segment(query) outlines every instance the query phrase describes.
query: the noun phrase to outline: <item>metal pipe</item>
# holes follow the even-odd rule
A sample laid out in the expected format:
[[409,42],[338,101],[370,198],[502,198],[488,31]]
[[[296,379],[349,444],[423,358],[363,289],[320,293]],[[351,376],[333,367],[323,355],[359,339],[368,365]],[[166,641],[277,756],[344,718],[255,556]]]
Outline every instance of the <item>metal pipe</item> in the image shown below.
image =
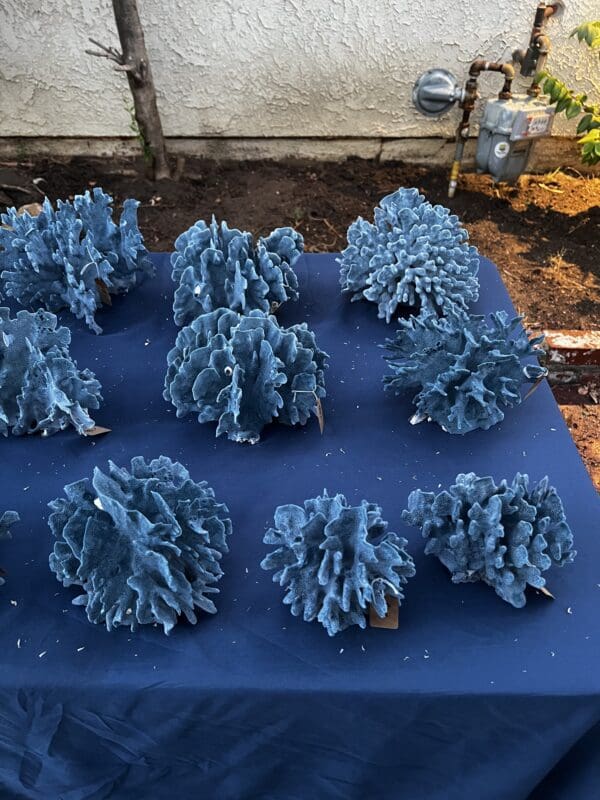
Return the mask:
[[478,59],[473,61],[469,69],[469,76],[465,84],[464,96],[459,105],[463,110],[463,114],[456,131],[456,143],[454,159],[450,171],[448,193],[448,198],[453,198],[455,194],[466,142],[469,136],[470,122],[470,117],[475,105],[478,95],[477,89],[479,75],[485,71],[497,72],[504,75],[504,83],[499,94],[499,99],[508,100],[512,97],[512,83],[515,73],[512,63],[492,62]]

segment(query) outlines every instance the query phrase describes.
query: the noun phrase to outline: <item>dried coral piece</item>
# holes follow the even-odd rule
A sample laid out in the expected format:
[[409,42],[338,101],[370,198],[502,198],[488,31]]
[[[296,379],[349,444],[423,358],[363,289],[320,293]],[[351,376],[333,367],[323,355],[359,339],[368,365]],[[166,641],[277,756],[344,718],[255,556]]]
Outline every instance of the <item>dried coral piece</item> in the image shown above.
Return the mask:
[[382,199],[374,211],[374,225],[360,217],[347,229],[348,246],[337,261],[341,266],[340,281],[343,292],[351,294],[353,301],[367,299],[377,304],[379,317],[389,322],[399,309],[408,308],[413,313],[434,313],[442,316],[453,310],[466,310],[469,304],[478,298],[479,284],[477,278],[479,258],[476,248],[467,244],[468,233],[461,225],[457,216],[441,205],[432,205],[415,189],[401,188]]
[[167,635],[183,614],[193,625],[197,621],[196,608],[212,614],[217,610],[209,595],[219,592],[215,585],[223,574],[220,563],[223,554],[228,552],[227,538],[232,531],[227,506],[216,502],[213,490],[204,482],[195,483],[181,464],[162,456],[148,463],[141,457],[132,458],[130,471],[109,462],[107,473],[95,467],[92,480],[84,479],[65,486],[66,499],[58,498],[50,503],[49,525],[57,540],[49,559],[50,568],[65,586],[80,586],[84,593],[73,600],[74,605],[84,605],[90,623],[105,623],[108,630],[121,626],[134,628],[144,624],[160,624]]
[[413,400],[418,410],[411,421],[433,420],[449,433],[462,434],[478,429],[486,430],[504,419],[504,409],[521,403],[521,386],[542,377],[548,372],[536,363],[523,364],[522,359],[543,352],[537,348],[544,336],[529,339],[527,333],[520,327],[521,317],[508,321],[507,313],[500,311],[490,315],[490,324],[481,316],[451,313],[446,319],[431,315],[399,321],[400,329],[384,346],[390,353],[386,357],[392,372],[384,378],[385,387],[397,393],[417,391]]
[[420,527],[426,540],[425,553],[437,556],[450,572],[454,583],[482,581],[493,587],[499,597],[519,609],[526,604],[525,590],[528,585],[541,590],[547,584],[542,574],[553,565],[562,566],[572,562],[577,552],[573,548],[573,535],[566,521],[562,503],[554,487],[550,486],[547,477],[530,488],[528,476],[517,473],[511,484],[503,480],[496,486],[492,477],[480,477],[470,473],[457,475],[454,485],[438,494],[416,490],[408,497],[408,509],[403,512],[403,518],[411,524]]
[[57,327],[57,317],[53,314],[42,310],[32,313],[22,310],[11,320],[8,308],[0,308],[0,432],[6,437],[10,431],[14,436],[41,432],[46,437],[72,425],[81,435],[95,426],[88,410],[98,409],[102,400],[100,383],[89,369],[79,370],[69,351],[71,333],[67,327]]
[[298,300],[298,283],[293,266],[303,251],[303,237],[291,227],[277,228],[267,238],[259,237],[255,245],[251,233],[229,228],[224,220],[219,226],[214,216],[209,226],[202,219],[177,238],[174,252],[171,257],[173,279],[178,285],[175,293],[173,310],[175,323],[180,326],[190,323],[199,315],[221,308],[226,308],[244,314],[256,309],[266,312],[272,312],[289,299]]
[[[10,527],[14,524],[20,521],[19,514],[15,511],[5,511],[0,517],[0,540],[11,539]],[[0,587],[6,582],[2,576],[2,571],[0,568]]]
[[198,413],[199,423],[218,421],[216,436],[226,434],[232,441],[256,443],[264,426],[275,420],[290,425],[305,424],[312,413],[317,413],[321,399],[325,396],[324,373],[327,355],[317,347],[314,334],[304,323],[286,328],[280,327],[275,318],[255,309],[244,317],[224,307],[211,313],[203,314],[179,332],[175,346],[169,353],[164,395],[176,408],[178,418],[192,412]]
[[118,226],[112,220],[112,198],[97,187],[91,192],[76,196],[73,201],[58,201],[56,211],[47,198],[40,214],[33,216],[28,213],[18,214],[14,207],[1,216],[4,225],[0,227],[0,285],[6,295],[15,298],[22,306],[43,307],[53,312],[68,308],[78,319],[83,319],[96,334],[102,331],[95,319],[95,313],[102,304],[110,301],[110,295],[126,293],[155,272],[137,225],[138,201],[131,199],[125,201]]
[[277,547],[260,564],[264,570],[276,570],[272,580],[286,589],[284,603],[291,606],[291,613],[309,622],[316,620],[322,624],[331,637],[352,625],[366,626],[365,611],[370,604],[381,619],[387,612],[386,595],[393,594],[400,602],[404,597],[402,587],[415,573],[414,561],[405,550],[406,540],[387,530],[389,524],[382,519],[380,506],[363,500],[358,506],[350,506],[342,494],[329,497],[326,491],[323,496],[304,501],[304,507],[293,505],[279,506],[275,512],[275,527],[268,530],[263,542]]

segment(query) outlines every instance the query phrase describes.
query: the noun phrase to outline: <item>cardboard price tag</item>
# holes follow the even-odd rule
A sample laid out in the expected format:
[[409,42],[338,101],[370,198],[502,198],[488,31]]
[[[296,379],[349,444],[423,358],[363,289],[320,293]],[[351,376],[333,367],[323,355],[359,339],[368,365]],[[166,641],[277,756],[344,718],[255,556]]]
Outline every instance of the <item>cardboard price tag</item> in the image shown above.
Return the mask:
[[323,435],[325,422],[323,409],[321,401],[319,397],[315,395],[316,397],[316,405],[315,403],[316,411],[315,411],[318,421],[321,434]]
[[110,306],[112,305],[112,299],[107,286],[101,279],[96,278],[95,281],[100,297],[102,304]]
[[87,430],[86,430],[84,435],[91,437],[105,434],[112,431],[111,429],[97,425]]
[[371,627],[390,629],[399,629],[399,605],[397,597],[389,595],[386,596],[387,610],[385,617],[380,618],[371,605],[369,608],[369,623]]
[[533,595],[534,593],[543,595],[546,599],[554,600],[555,598],[548,588],[544,586],[540,588],[527,585],[526,590],[529,594]]

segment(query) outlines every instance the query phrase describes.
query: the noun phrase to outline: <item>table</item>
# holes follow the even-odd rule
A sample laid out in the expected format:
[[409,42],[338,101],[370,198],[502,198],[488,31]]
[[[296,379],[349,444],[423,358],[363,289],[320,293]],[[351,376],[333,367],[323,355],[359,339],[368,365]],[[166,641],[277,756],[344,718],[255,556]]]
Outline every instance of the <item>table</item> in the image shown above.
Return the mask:
[[[0,443],[1,509],[15,508],[23,518],[0,551],[8,576],[0,596],[0,797],[72,800],[183,798],[297,800],[396,798],[442,800],[578,799],[596,797],[600,783],[600,547],[598,498],[546,384],[491,431],[452,437],[430,423],[410,427],[411,403],[382,391],[383,352],[377,347],[394,329],[378,319],[372,303],[351,303],[339,294],[337,266],[332,255],[305,255],[297,264],[302,298],[279,311],[282,324],[306,320],[330,355],[323,437],[315,419],[301,430],[271,425],[258,446],[242,446],[215,436],[214,426],[176,418],[174,409],[161,398],[166,355],[177,333],[171,319],[172,287],[167,255],[156,255],[157,277],[99,316],[104,333],[97,337],[66,314],[61,319],[74,330],[73,355],[101,379],[105,403],[95,420],[113,433],[90,440],[69,431],[50,438],[12,437]],[[78,591],[61,587],[46,564],[54,540],[46,523],[48,501],[60,495],[64,484],[87,475],[110,458],[123,466],[138,453],[150,459],[163,453],[184,463],[196,480],[207,479],[230,509],[234,528],[215,616],[203,616],[195,627],[181,622],[168,638],[156,627],[110,632],[89,624],[82,610],[69,604]],[[380,503],[391,528],[407,537],[418,575],[408,583],[398,631],[354,628],[330,640],[322,626],[296,620],[281,603],[283,592],[258,565],[268,548],[261,542],[276,505],[318,495],[324,488]],[[574,564],[548,574],[554,602],[533,593],[525,609],[515,610],[482,584],[454,586],[438,560],[424,556],[420,533],[400,520],[410,490],[448,485],[459,471],[472,471],[501,478],[522,470],[536,480],[548,473],[562,496],[579,554]],[[482,258],[480,313],[512,306],[494,265]]]

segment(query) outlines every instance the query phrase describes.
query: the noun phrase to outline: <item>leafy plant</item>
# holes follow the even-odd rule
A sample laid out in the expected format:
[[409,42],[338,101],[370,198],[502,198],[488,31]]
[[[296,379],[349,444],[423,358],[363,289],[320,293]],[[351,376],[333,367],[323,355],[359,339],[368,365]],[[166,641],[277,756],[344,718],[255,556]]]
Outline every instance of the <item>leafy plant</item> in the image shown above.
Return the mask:
[[[577,128],[577,133],[580,137],[582,163],[592,165],[600,162],[600,103],[590,102],[586,93],[578,93],[548,71],[543,71],[536,78],[536,82],[540,84],[545,94],[549,96],[551,104],[555,104],[557,113],[564,113],[568,120],[580,117]],[[581,24],[571,32],[571,36],[577,36],[578,42],[585,42],[588,47],[593,50],[600,49],[600,20]]]

